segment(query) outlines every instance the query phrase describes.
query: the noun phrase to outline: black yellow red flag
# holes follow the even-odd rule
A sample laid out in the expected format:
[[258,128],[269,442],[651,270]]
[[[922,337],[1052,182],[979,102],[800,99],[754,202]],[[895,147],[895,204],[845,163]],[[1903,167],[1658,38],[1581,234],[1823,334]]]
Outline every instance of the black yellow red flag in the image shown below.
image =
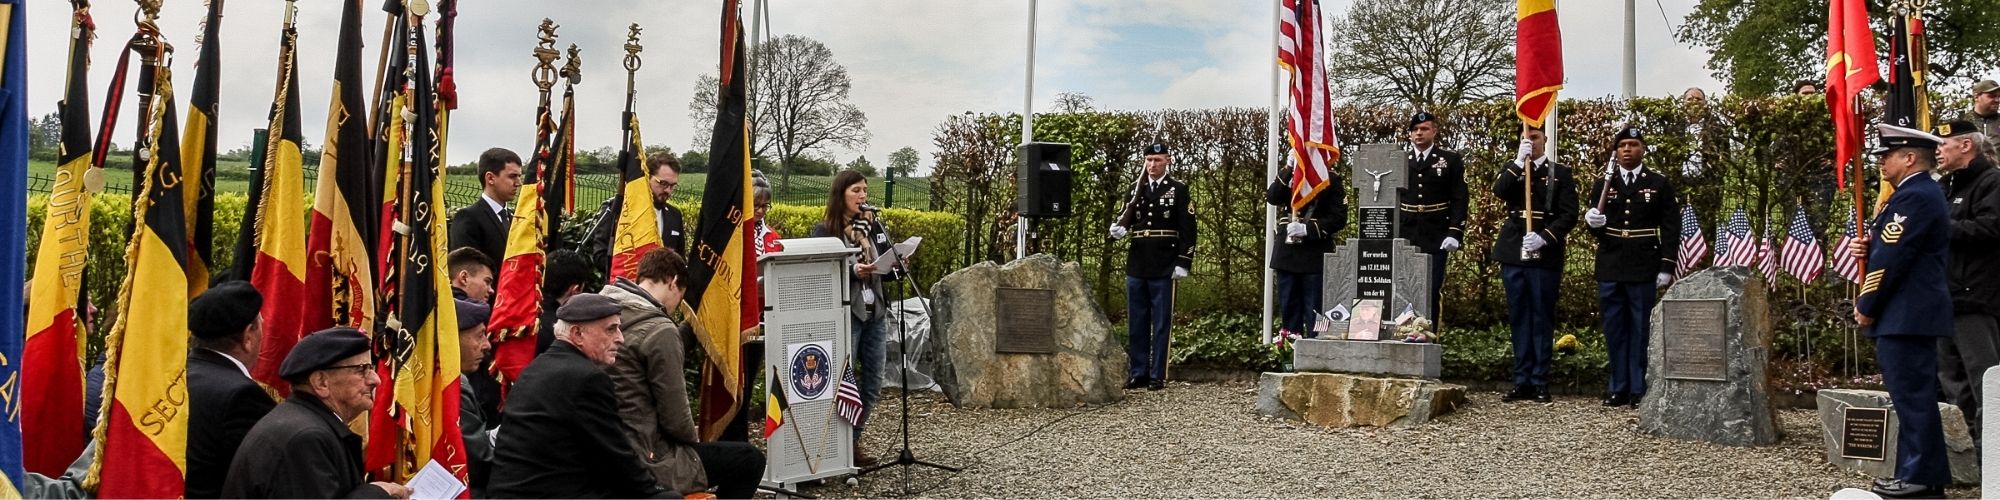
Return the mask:
[[[372,157],[374,148],[367,121],[362,68],[361,0],[343,0],[332,73],[334,77],[307,238],[304,297],[299,306],[302,332],[310,332],[338,325],[367,329],[374,327],[376,278],[373,243],[379,211],[380,176]],[[274,335],[268,329],[253,373],[258,380],[285,390],[277,371],[287,353],[300,337]]]
[[187,238],[191,253],[188,268],[190,297],[199,295],[209,284],[213,260],[214,190],[216,171],[216,117],[219,96],[221,49],[220,36],[225,0],[208,0],[208,11],[202,26],[198,59],[181,140],[181,163],[188,186],[183,190],[184,208],[187,215]]
[[[329,303],[309,303],[307,286],[308,264],[306,223],[300,214],[305,212],[301,125],[297,71],[297,31],[292,20],[294,11],[288,1],[286,21],[281,32],[278,81],[268,120],[269,132],[259,187],[262,192],[250,223],[255,226],[253,265],[250,271],[250,282],[263,294],[264,346],[281,345],[286,351],[307,333],[327,327]],[[262,370],[264,363],[259,363],[261,382],[272,388],[290,387],[275,376],[275,370]],[[300,313],[302,304],[314,317]],[[309,320],[316,327],[308,330]]]
[[742,338],[758,327],[756,248],[752,243],[751,171],[748,134],[745,59],[737,2],[725,0],[722,17],[721,60],[717,113],[710,148],[712,159],[689,262],[691,277],[686,301],[694,309],[694,331],[706,354],[700,389],[700,433],[704,440],[716,440],[737,414],[745,381],[741,364]]
[[[79,339],[81,320],[78,307],[89,250],[91,227],[91,202],[96,189],[102,187],[102,170],[93,170],[88,85],[89,51],[94,30],[87,3],[78,1],[73,11],[66,93],[59,106],[61,126],[57,169],[46,201],[27,312],[26,335],[21,372],[21,399],[37,403],[21,406],[21,427],[37,431],[21,435],[24,470],[57,478],[84,448],[84,386]],[[98,180],[93,187],[85,180],[94,176]]]

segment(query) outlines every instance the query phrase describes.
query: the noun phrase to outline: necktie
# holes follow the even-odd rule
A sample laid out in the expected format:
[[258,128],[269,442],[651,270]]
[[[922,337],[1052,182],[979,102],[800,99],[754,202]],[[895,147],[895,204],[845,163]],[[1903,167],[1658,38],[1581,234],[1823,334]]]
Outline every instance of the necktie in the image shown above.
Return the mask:
[[510,208],[502,208],[498,213],[498,219],[504,224],[510,223],[513,214]]

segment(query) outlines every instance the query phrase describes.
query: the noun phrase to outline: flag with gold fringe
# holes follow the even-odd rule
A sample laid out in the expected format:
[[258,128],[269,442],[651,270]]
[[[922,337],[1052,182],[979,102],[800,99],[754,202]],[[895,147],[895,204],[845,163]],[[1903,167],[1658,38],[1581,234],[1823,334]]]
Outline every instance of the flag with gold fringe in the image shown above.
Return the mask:
[[756,245],[752,244],[754,225],[748,214],[753,213],[745,67],[748,62],[743,44],[742,25],[735,1],[725,1],[722,14],[720,72],[717,111],[710,148],[712,158],[689,262],[690,278],[686,300],[695,314],[689,317],[706,357],[701,374],[699,433],[704,440],[716,440],[738,413],[745,381],[741,358],[743,337],[758,328],[760,316],[757,294]]
[[[21,426],[38,432],[20,435],[26,471],[57,478],[84,449],[84,381],[79,338],[83,319],[79,304],[89,255],[92,198],[102,186],[102,169],[93,170],[88,85],[89,51],[94,30],[88,6],[80,3],[73,11],[69,51],[69,70],[65,96],[59,106],[61,121],[59,162],[46,201],[29,300],[25,348],[21,358],[21,399],[38,403],[22,406]],[[90,177],[98,180],[93,187]]]

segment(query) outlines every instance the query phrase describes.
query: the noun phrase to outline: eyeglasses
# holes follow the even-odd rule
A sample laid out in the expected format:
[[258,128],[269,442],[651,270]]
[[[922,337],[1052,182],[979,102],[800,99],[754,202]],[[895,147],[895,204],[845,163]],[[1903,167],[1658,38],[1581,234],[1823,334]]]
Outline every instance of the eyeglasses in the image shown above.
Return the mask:
[[655,180],[653,184],[660,187],[672,189],[677,187],[678,183],[677,181],[673,181]]
[[330,371],[350,369],[355,371],[359,375],[365,375],[375,368],[374,363],[359,363],[357,364],[332,366],[321,368],[320,371]]

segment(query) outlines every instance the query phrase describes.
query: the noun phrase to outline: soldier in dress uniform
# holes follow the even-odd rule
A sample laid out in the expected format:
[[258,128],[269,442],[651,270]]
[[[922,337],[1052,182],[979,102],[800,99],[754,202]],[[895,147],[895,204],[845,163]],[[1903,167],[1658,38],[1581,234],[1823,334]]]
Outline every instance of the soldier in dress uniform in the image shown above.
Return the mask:
[[1492,257],[1500,262],[1512,333],[1514,390],[1503,397],[1504,401],[1535,400],[1541,402],[1551,402],[1547,379],[1553,362],[1554,318],[1566,249],[1565,239],[1578,219],[1577,187],[1571,169],[1545,156],[1546,135],[1540,128],[1529,128],[1524,133],[1520,151],[1515,161],[1503,170],[1494,184],[1493,193],[1505,204],[1506,214]]
[[1311,328],[1321,306],[1323,278],[1324,255],[1332,250],[1335,234],[1347,225],[1347,209],[1342,181],[1336,176],[1331,177],[1321,192],[1299,209],[1292,210],[1294,167],[1286,167],[1270,185],[1267,191],[1267,202],[1285,210],[1278,233],[1274,235],[1270,267],[1276,274],[1276,292],[1281,320],[1281,335],[1296,334],[1310,339],[1318,335]]
[[1127,389],[1146,387],[1149,391],[1163,388],[1170,335],[1174,281],[1189,276],[1195,242],[1196,222],[1189,209],[1190,199],[1187,185],[1167,176],[1171,160],[1166,144],[1153,142],[1144,151],[1145,172],[1137,182],[1119,218],[1108,230],[1112,239],[1133,238],[1128,249],[1126,270],[1130,371]]
[[1647,351],[1649,342],[1649,312],[1659,291],[1672,281],[1680,238],[1678,193],[1665,176],[1641,165],[1646,148],[1644,136],[1637,128],[1627,125],[1614,138],[1616,165],[1586,198],[1597,204],[1585,213],[1585,221],[1598,242],[1595,273],[1609,360],[1610,381],[1604,406],[1638,405],[1646,392]]
[[1948,206],[1941,188],[1928,172],[1936,166],[1935,155],[1942,138],[1919,131],[1885,124],[1878,125],[1881,147],[1873,152],[1881,157],[1882,182],[1897,182],[1894,193],[1872,221],[1865,237],[1849,248],[1866,259],[1866,273],[1855,304],[1854,319],[1875,342],[1877,359],[1898,420],[1895,476],[1876,480],[1871,491],[1888,498],[1942,498],[1951,479],[1940,414],[1934,402],[1938,393],[1938,341],[1953,336],[1953,304],[1948,284],[1947,265],[1951,233]]
[[1399,236],[1431,256],[1430,293],[1431,310],[1426,313],[1435,322],[1441,310],[1440,292],[1445,273],[1446,255],[1462,247],[1464,221],[1467,215],[1468,192],[1464,177],[1464,166],[1461,154],[1438,146],[1436,142],[1440,130],[1437,117],[1429,112],[1417,111],[1411,119],[1408,134],[1412,147],[1407,164],[1406,184],[1399,196]]

